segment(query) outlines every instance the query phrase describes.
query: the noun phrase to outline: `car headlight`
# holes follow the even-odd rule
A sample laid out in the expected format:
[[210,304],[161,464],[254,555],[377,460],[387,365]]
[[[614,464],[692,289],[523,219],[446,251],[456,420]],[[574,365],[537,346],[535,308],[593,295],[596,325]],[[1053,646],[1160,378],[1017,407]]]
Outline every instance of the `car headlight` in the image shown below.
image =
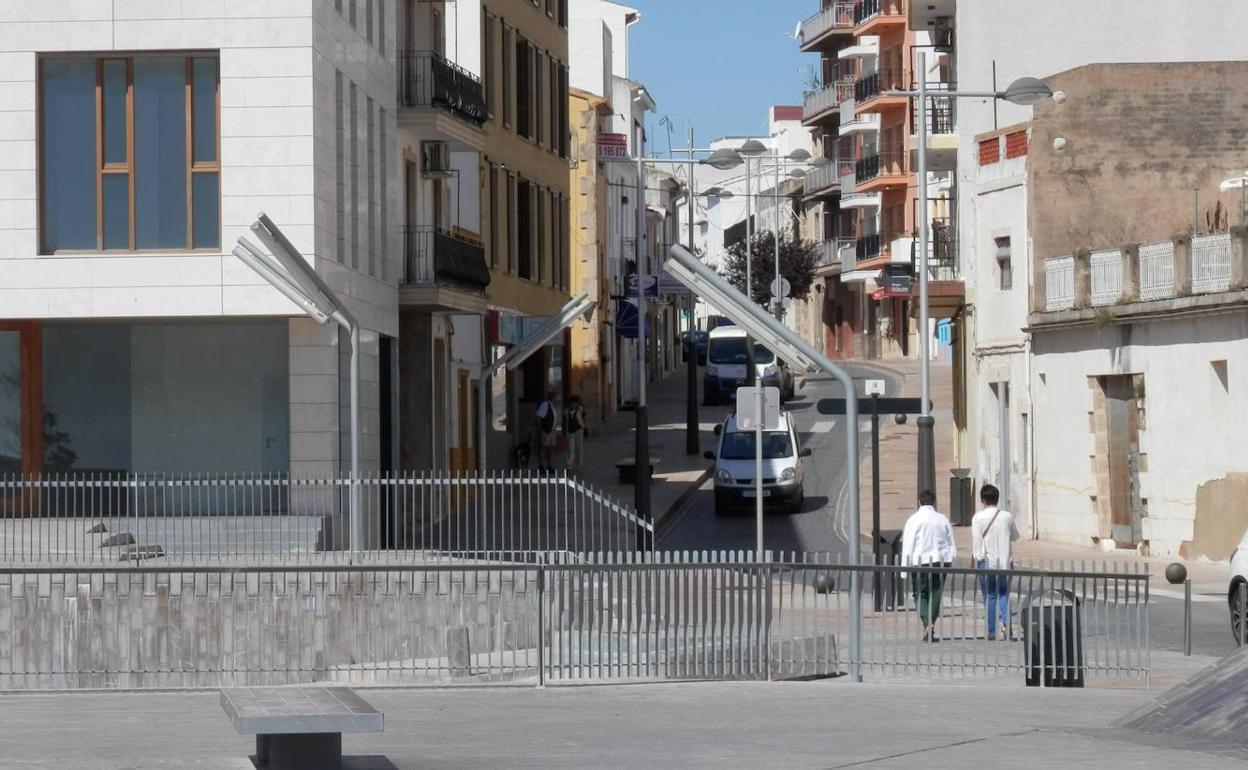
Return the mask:
[[708,363],[705,368],[705,374],[712,377],[716,376],[718,373],[716,366]]
[[780,479],[783,481],[793,481],[796,477],[796,469],[789,467],[791,468],[785,468],[780,475]]
[[728,483],[732,481],[731,474],[726,470],[722,469],[716,472],[716,476],[717,480]]

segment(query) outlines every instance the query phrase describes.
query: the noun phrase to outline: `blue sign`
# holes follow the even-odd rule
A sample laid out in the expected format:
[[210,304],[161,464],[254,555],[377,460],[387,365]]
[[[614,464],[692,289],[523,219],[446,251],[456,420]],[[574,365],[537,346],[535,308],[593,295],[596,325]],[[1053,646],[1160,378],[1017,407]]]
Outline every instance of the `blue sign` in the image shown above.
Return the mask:
[[940,319],[936,325],[936,335],[938,344],[944,346],[951,346],[953,339],[953,324],[951,319]]
[[[617,300],[615,308],[615,323],[617,335],[623,338],[636,339],[638,335],[638,311],[635,302],[624,300]],[[646,329],[648,335],[650,331],[648,324]]]

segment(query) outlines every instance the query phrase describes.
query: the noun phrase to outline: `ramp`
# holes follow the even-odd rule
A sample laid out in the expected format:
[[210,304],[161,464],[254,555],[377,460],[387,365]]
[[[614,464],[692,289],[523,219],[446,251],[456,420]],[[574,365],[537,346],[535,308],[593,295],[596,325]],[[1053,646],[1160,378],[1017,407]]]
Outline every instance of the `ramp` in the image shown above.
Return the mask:
[[1248,646],[1235,652],[1167,692],[1155,701],[1117,721],[1113,728],[1181,739],[1185,742],[1239,749],[1248,752]]

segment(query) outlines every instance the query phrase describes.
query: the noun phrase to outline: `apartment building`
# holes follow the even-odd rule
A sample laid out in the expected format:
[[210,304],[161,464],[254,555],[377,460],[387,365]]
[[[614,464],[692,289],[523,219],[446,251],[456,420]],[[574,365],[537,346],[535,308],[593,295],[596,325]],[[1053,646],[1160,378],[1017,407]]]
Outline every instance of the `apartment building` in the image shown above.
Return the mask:
[[[1215,205],[1218,180],[1244,166],[1233,141],[1226,156],[1199,138],[1197,126],[1212,130],[1218,119],[1193,121],[1159,102],[1137,109],[1138,119],[1123,120],[1109,111],[1111,105],[1168,92],[1146,79],[1125,80],[1122,93],[1079,98],[1070,87],[1065,102],[1043,107],[1052,116],[1104,121],[1093,144],[1076,138],[1070,125],[1041,138],[1031,118],[1042,109],[986,100],[959,100],[955,127],[958,133],[956,203],[960,267],[966,283],[966,308],[955,318],[955,464],[969,469],[977,482],[990,481],[1001,487],[1021,523],[1044,535],[1084,543],[1103,534],[1091,513],[1093,491],[1082,472],[1061,477],[1043,474],[1075,462],[1074,456],[1041,455],[1042,434],[1052,424],[1085,436],[1090,408],[1071,408],[1091,397],[1067,381],[1064,401],[1054,398],[1054,371],[1038,380],[1032,298],[1043,282],[1043,261],[1081,248],[1098,249],[1165,239],[1193,223],[1181,213],[1195,211],[1194,190],[1200,188],[1201,209]],[[956,39],[955,56],[962,90],[1002,89],[1020,76],[1046,78],[1093,63],[1223,62],[1243,59],[1241,15],[1234,3],[1216,2],[1178,9],[1160,2],[1103,2],[1090,6],[1070,0],[1039,4],[1015,0],[952,0],[916,4],[911,19]],[[1062,158],[1108,171],[1096,173],[1095,197],[1075,208],[1068,191],[1036,188],[1038,155],[1049,170]],[[1154,492],[1149,517],[1179,522],[1173,525],[1146,524],[1143,537],[1168,552],[1191,525],[1190,513],[1153,507],[1167,504]],[[1148,158],[1192,157],[1189,178],[1162,185],[1153,171],[1135,162]],[[1168,126],[1182,146],[1151,153],[1132,135]],[[1050,233],[1063,231],[1073,222],[1086,229],[1068,243],[1044,245]],[[1220,116],[1238,87],[1227,81],[1210,114]],[[1060,405],[1085,418],[1077,427],[1051,411]],[[1194,497],[1190,489],[1167,498],[1189,507]],[[1101,339],[1107,355],[1121,350],[1108,334]],[[1129,226],[1109,225],[1124,213],[1136,217]],[[1177,90],[1174,104],[1197,104]],[[1156,173],[1176,173],[1179,164],[1167,164]],[[1222,201],[1237,213],[1238,201],[1231,195]],[[1051,142],[1060,135],[1065,149],[1056,153]],[[1091,367],[1079,376],[1112,373]],[[1049,392],[1047,417],[1038,399]],[[1150,393],[1158,393],[1159,379],[1149,380]],[[1165,19],[1166,34],[1155,31],[1159,19]],[[1117,31],[1111,37],[1100,34],[1108,24]],[[1156,453],[1150,467],[1160,470]]]
[[[570,219],[569,55],[568,40],[569,0],[485,0],[480,5],[480,57],[486,109],[482,194],[483,240],[490,274],[488,319],[486,337],[490,355],[497,358],[533,325],[523,319],[554,315],[569,299]],[[504,378],[500,372],[492,384],[489,433],[491,465],[503,466],[514,443],[525,440],[537,405],[548,390],[562,398],[569,388],[566,333]],[[476,10],[476,4],[456,3],[463,11]]]
[[[810,127],[828,165],[807,179],[807,198],[823,207],[825,261],[839,266],[839,272],[829,284],[827,349],[833,357],[889,357],[913,355],[916,346],[914,279],[917,235],[916,116],[912,100],[889,92],[911,89],[921,76],[932,90],[947,89],[953,80],[951,49],[946,38],[933,37],[925,25],[909,24],[912,7],[908,0],[824,0],[820,10],[800,25],[801,50],[819,54],[818,83],[805,97],[803,122]],[[931,188],[929,273],[934,318],[953,314],[961,303],[962,290],[956,267],[956,249],[952,238],[954,215],[949,172],[956,157],[953,145],[953,111],[937,99],[929,119],[929,181]],[[917,69],[918,52],[926,52],[927,65],[921,74]]]
[[395,339],[399,330],[398,190],[394,67],[396,3],[334,0],[267,6],[81,0],[7,5],[0,21],[0,353],[0,470],[30,472],[265,472],[323,476],[340,471],[345,458],[347,344],[333,324],[319,326],[229,253],[260,210],[272,218],[361,322],[363,347],[363,458],[366,469],[395,468]]

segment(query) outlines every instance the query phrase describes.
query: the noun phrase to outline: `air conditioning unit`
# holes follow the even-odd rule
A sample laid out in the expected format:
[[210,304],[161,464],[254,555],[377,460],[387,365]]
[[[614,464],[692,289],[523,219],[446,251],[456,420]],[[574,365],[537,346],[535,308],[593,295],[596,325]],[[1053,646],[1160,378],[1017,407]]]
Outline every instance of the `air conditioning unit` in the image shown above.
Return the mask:
[[445,177],[450,175],[451,169],[451,160],[449,144],[441,141],[426,141],[421,144],[423,157],[422,170],[423,175],[427,177]]

